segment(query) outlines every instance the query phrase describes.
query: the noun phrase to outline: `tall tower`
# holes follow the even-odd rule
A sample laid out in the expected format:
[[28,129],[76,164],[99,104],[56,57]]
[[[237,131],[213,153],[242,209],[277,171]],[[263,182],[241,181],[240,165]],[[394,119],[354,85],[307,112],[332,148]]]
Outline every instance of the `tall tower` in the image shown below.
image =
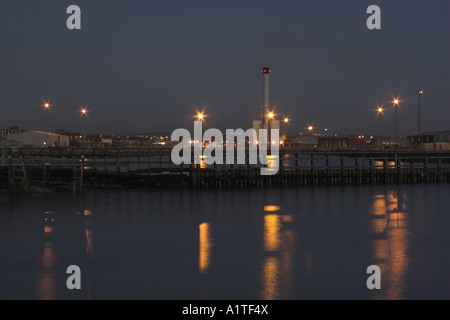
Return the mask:
[[279,125],[279,121],[275,119],[272,108],[269,101],[269,85],[270,67],[264,67],[262,71],[263,75],[263,103],[261,107],[262,109],[261,116],[260,120],[253,120],[253,128],[256,130],[258,139],[259,141],[259,129],[267,129],[267,134],[268,142],[270,145],[271,139],[271,129],[275,129],[279,130],[280,126]]
[[269,129],[269,114],[272,110],[269,101],[269,84],[270,68],[268,67],[264,67],[263,70],[263,97],[262,116],[261,120],[262,122],[263,128]]

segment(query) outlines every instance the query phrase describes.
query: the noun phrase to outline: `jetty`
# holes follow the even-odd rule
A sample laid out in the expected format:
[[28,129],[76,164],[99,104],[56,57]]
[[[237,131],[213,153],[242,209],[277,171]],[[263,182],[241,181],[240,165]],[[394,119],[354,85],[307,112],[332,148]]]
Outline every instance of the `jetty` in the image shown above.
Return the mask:
[[218,164],[206,165],[203,160],[201,164],[173,164],[170,156],[172,148],[162,147],[134,148],[121,147],[95,148],[11,148],[1,150],[0,167],[0,189],[12,193],[65,191],[82,192],[87,189],[102,188],[125,188],[176,187],[209,188],[298,186],[386,184],[419,183],[443,183],[450,182],[450,152],[431,152],[408,150],[307,150],[296,148],[281,148],[279,154],[279,172],[271,176],[261,176],[260,166],[249,163],[248,152],[244,164]]

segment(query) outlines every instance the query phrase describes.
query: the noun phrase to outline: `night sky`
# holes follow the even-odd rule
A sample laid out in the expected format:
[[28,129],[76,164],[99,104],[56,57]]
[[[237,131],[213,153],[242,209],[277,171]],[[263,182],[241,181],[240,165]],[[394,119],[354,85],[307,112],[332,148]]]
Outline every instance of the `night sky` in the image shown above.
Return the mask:
[[[34,130],[44,129],[43,101],[49,99],[53,106],[48,118],[48,128],[81,131],[83,127],[79,112],[80,106],[87,105],[89,110],[87,129],[89,133],[137,133],[170,132],[177,128],[192,129],[195,110],[205,109],[207,126],[221,129],[232,128],[251,128],[253,119],[258,119],[262,102],[262,66],[271,67],[270,99],[277,115],[293,114],[292,131],[304,131],[306,126],[312,124],[322,133],[326,127],[330,133],[349,134],[379,134],[379,121],[375,110],[377,104],[385,104],[384,133],[394,135],[394,116],[391,99],[400,96],[399,132],[402,136],[414,133],[417,127],[417,89],[424,89],[422,131],[450,129],[450,0],[413,1],[387,0],[244,1],[194,0],[170,1],[31,0],[2,0],[0,9],[0,126],[15,125]],[[81,7],[82,30],[67,30],[67,7],[73,3]],[[381,30],[367,30],[367,7],[373,3],[381,7]]]

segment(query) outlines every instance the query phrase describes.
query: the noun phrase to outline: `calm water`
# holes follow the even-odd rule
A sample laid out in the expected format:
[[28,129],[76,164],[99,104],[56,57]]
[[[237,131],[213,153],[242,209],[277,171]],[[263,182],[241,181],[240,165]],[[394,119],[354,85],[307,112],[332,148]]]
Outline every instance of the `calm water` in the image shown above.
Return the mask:
[[[182,191],[154,190],[88,191],[82,196],[70,193],[36,194],[11,198],[6,194],[0,194],[0,299],[7,299],[309,299],[375,299],[450,298],[450,185],[406,185],[401,187],[385,186],[314,188],[275,190]],[[69,291],[66,287],[66,267],[73,264],[81,267],[82,291]],[[381,290],[367,290],[367,266],[379,265],[382,271]]]

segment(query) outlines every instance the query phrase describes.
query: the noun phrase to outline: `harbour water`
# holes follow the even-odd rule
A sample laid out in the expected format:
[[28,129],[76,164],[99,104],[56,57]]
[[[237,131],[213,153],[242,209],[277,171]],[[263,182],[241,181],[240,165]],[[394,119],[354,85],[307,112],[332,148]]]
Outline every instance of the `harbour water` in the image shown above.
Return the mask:
[[[68,192],[11,196],[5,193],[0,195],[0,299],[450,299],[450,293],[450,185],[446,184],[327,187],[287,189],[158,190],[89,190],[81,195]],[[381,290],[369,290],[365,284],[369,275],[366,271],[369,265],[378,265],[381,270]],[[81,290],[68,290],[66,268],[77,264],[81,270]]]

